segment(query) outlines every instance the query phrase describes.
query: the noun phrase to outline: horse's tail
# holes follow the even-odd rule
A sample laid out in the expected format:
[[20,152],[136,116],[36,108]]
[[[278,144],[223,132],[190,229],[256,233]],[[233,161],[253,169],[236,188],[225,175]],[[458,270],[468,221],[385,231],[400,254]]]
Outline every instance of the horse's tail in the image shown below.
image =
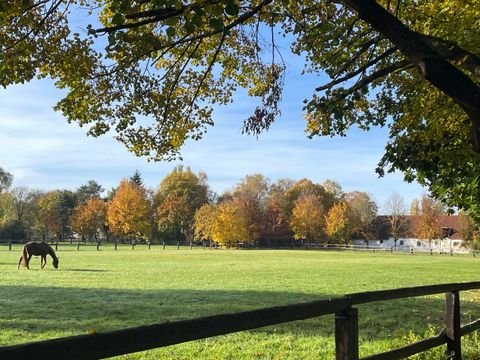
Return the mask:
[[21,263],[22,265],[22,262],[24,266],[26,266],[26,262],[28,257],[28,254],[26,245],[24,245],[22,253],[22,256],[20,257],[17,269],[19,269]]

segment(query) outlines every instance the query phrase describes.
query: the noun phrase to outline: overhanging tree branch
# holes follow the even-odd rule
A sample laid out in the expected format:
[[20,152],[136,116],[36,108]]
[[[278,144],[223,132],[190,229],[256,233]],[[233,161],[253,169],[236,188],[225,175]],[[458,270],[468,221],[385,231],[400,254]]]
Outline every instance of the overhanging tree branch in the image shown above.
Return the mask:
[[468,115],[472,123],[472,142],[476,150],[480,153],[480,87],[470,78],[444,58],[424,41],[421,35],[409,29],[397,18],[386,10],[374,0],[338,0],[337,3],[341,3],[358,13],[359,17],[368,23],[392,42],[417,68],[422,77],[455,101]]
[[[372,66],[376,64],[383,59],[394,53],[396,50],[395,48],[391,48],[367,63],[361,66],[356,70],[349,73],[326,84],[315,89],[317,91],[322,91],[330,88],[341,83],[351,79],[365,71]],[[386,70],[391,72],[399,69],[397,66],[389,66]],[[385,76],[385,74],[380,76]]]

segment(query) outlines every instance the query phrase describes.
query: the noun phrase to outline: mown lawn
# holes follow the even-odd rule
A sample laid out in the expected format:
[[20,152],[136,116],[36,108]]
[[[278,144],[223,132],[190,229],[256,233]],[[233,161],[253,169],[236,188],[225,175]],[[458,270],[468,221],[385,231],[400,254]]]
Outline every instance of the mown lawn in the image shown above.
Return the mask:
[[[480,258],[461,256],[442,256],[301,250],[216,250],[163,248],[138,246],[133,250],[125,246],[115,252],[110,244],[97,252],[94,247],[84,247],[78,252],[75,247],[62,246],[57,253],[60,258],[60,269],[53,269],[50,257],[45,270],[39,271],[40,258],[33,258],[30,270],[16,270],[20,252],[19,245],[9,252],[6,246],[0,247],[0,346],[30,341],[154,323],[321,299],[354,292],[451,282],[478,281],[480,277]],[[334,359],[334,319],[331,315],[319,318],[202,340],[124,356],[130,359]],[[359,307],[360,355],[365,356],[405,344],[437,333],[443,325],[444,295],[366,304]],[[480,292],[462,292],[462,323],[480,317]],[[480,359],[480,336],[473,334],[463,339],[463,354],[465,359]],[[443,347],[417,359],[437,359],[442,357]]]

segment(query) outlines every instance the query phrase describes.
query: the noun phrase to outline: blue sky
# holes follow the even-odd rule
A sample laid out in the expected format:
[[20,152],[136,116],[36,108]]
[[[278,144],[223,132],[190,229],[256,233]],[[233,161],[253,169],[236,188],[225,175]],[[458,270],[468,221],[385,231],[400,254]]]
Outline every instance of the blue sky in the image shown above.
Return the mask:
[[[300,179],[307,177],[318,184],[329,178],[340,183],[344,191],[360,190],[369,193],[380,207],[394,191],[402,195],[408,207],[413,198],[419,198],[426,191],[417,184],[406,184],[401,174],[389,174],[379,179],[374,170],[382,154],[387,138],[387,129],[374,129],[368,133],[354,129],[345,137],[308,139],[304,131],[305,125],[302,110],[302,101],[313,93],[314,88],[326,80],[314,75],[300,76],[302,63],[291,56],[287,58],[288,67],[282,106],[282,115],[269,131],[257,138],[241,134],[242,121],[254,110],[254,102],[239,93],[232,105],[218,109],[214,114],[215,126],[209,129],[203,140],[197,142],[189,141],[182,150],[183,164],[190,167],[194,172],[203,171],[207,174],[211,188],[219,193],[230,189],[246,175],[260,172],[272,181],[282,178]],[[26,186],[45,190],[56,189],[74,189],[92,179],[96,180],[107,189],[116,186],[122,178],[131,176],[136,169],[140,171],[146,185],[153,188],[157,187],[161,179],[181,162],[149,162],[126,151],[122,144],[116,142],[111,134],[98,138],[86,137],[86,131],[75,124],[68,124],[61,114],[54,112],[52,108],[62,95],[61,91],[55,88],[51,80],[36,80],[27,84],[13,86],[0,90],[0,166],[14,175],[14,186]]]

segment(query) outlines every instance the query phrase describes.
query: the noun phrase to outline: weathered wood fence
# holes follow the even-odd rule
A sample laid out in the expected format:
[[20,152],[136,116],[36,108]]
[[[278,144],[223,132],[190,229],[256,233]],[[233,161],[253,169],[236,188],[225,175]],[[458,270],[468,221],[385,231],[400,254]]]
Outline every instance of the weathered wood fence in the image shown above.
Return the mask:
[[480,289],[480,282],[468,282],[406,288],[349,294],[332,299],[267,308],[250,311],[212,316],[124,329],[114,331],[75,336],[3,347],[0,347],[0,359],[27,359],[31,358],[62,359],[96,359],[114,356],[182,343],[190,341],[283,323],[331,314],[335,314],[335,330],[336,360],[349,360],[358,359],[358,309],[353,306],[378,301],[382,301],[446,293],[445,328],[436,336],[393,350],[364,358],[371,360],[386,359],[390,360],[401,359],[447,343],[450,359],[461,360],[461,337],[480,328],[480,319],[462,326],[460,322],[460,291]]

